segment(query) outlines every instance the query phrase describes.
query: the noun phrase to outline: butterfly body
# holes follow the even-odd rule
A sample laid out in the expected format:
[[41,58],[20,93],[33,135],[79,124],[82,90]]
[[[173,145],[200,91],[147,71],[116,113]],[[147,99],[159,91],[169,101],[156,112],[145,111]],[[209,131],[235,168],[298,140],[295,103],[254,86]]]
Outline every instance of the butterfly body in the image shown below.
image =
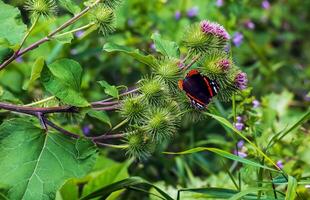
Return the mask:
[[213,97],[218,93],[219,89],[219,87],[216,81],[210,79],[206,76],[202,75],[199,71],[195,70],[190,70],[184,79],[179,81],[178,85],[180,89],[184,91],[194,107],[200,110],[201,110],[207,107]]

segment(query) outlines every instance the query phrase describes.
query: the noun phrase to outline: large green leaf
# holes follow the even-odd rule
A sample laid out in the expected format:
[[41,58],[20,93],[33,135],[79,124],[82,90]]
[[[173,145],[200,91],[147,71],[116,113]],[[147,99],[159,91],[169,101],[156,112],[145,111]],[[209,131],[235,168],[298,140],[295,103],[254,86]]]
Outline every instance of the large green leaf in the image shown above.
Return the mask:
[[91,199],[96,197],[100,197],[103,199],[107,198],[111,193],[125,188],[135,187],[135,186],[143,184],[146,185],[154,187],[165,199],[169,200],[173,200],[173,198],[172,198],[162,190],[156,186],[145,180],[139,177],[131,177],[114,183],[107,186],[103,187],[88,195],[82,198],[82,200],[84,200]]
[[[118,164],[120,163],[116,163],[101,171],[96,173],[96,176],[89,180],[85,186],[83,188],[83,196],[85,196],[101,188],[126,178],[129,176],[127,171],[128,163]],[[121,190],[119,191],[113,192],[109,197],[108,199],[114,199],[118,196],[119,196],[122,191]]]
[[81,79],[82,73],[82,69],[78,62],[68,59],[60,59],[48,65],[48,67],[44,66],[41,75],[41,80],[46,89],[55,96],[65,103],[69,104],[74,106],[83,107],[89,106],[89,104],[82,95],[80,91]]
[[90,141],[73,139],[61,134],[54,132],[47,132],[35,126],[33,121],[17,118],[4,122],[0,127],[0,158],[1,162],[0,169],[2,173],[0,177],[0,185],[5,185],[9,190],[8,195],[10,199],[18,199],[41,200],[54,199],[56,192],[66,179],[73,177],[83,177],[93,166],[97,157],[96,148]]
[[265,166],[253,161],[241,157],[230,153],[220,149],[216,148],[200,147],[195,147],[197,148],[190,149],[186,151],[180,152],[166,152],[164,153],[171,154],[190,154],[203,151],[209,151],[219,155],[226,158],[243,163],[249,165],[256,167],[262,168],[274,171],[277,171],[269,167]]
[[3,38],[7,40],[10,44],[10,45],[14,45],[20,43],[25,33],[27,28],[25,24],[23,24],[21,17],[20,11],[16,8],[10,5],[6,4],[5,4],[0,0],[0,25],[1,23],[0,30],[0,38]]
[[149,66],[156,66],[156,59],[151,55],[146,56],[141,54],[138,49],[131,49],[125,46],[118,45],[113,43],[108,43],[104,45],[103,50],[109,52],[122,52],[134,58],[140,62],[141,62]]
[[153,39],[155,46],[156,50],[162,54],[166,56],[172,57],[179,58],[180,54],[179,48],[177,44],[175,42],[167,40],[162,39],[160,34],[156,33],[155,33],[150,37]]

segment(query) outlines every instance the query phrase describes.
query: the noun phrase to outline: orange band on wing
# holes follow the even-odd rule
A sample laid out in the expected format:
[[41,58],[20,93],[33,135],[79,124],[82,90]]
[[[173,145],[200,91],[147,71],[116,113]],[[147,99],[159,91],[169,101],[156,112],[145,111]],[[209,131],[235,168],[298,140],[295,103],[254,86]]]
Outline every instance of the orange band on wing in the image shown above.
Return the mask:
[[212,90],[211,86],[210,86],[209,82],[206,78],[205,76],[204,79],[204,80],[207,85],[209,92],[212,98],[214,96]]
[[192,99],[204,106],[207,104],[204,103],[200,100],[187,93],[187,96]]
[[183,90],[183,80],[179,80],[178,82],[178,86],[180,90]]
[[198,70],[192,69],[194,70],[190,70],[187,74],[187,76],[192,76],[193,75],[200,74]]

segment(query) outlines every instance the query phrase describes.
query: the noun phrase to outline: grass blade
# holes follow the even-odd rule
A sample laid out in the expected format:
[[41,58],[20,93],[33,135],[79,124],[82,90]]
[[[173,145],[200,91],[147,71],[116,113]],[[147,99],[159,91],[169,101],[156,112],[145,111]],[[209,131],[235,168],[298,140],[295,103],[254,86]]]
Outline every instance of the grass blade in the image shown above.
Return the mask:
[[192,149],[191,149],[181,152],[165,152],[163,153],[170,154],[181,154],[179,155],[186,154],[190,154],[203,151],[208,151],[212,152],[221,156],[235,161],[240,162],[244,164],[250,165],[255,167],[267,169],[272,171],[276,171],[275,169],[265,166],[253,161],[235,155],[223,150],[216,148],[201,147],[197,147]]
[[295,178],[291,176],[288,176],[288,186],[287,188],[285,200],[294,200],[296,196],[296,194],[297,182]]

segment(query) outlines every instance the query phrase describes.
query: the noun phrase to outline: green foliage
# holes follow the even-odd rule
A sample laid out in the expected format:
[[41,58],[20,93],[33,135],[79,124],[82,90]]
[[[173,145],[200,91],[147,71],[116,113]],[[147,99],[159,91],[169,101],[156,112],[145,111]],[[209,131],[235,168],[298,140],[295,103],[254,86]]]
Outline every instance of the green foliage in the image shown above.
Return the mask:
[[77,62],[69,59],[62,59],[56,61],[51,64],[44,66],[41,76],[41,80],[45,88],[52,94],[59,98],[63,102],[73,106],[84,107],[88,106],[89,104],[82,95],[80,91],[81,84],[82,68]]
[[[5,39],[7,43],[8,44],[4,46],[11,46],[18,44],[22,39],[26,31],[26,25],[22,23],[20,11],[12,6],[4,3],[0,0],[0,25],[1,23],[0,32],[0,38],[1,40]],[[0,42],[1,46],[3,45]]]
[[46,133],[41,129],[34,125],[32,121],[23,119],[16,118],[4,122],[0,127],[0,157],[2,161],[0,168],[5,173],[0,176],[0,181],[9,191],[7,196],[11,199],[53,199],[56,192],[64,182],[67,179],[71,177],[81,177],[87,174],[95,162],[96,158],[96,149],[91,142],[84,140],[75,140],[53,131]]
[[176,58],[179,58],[180,56],[180,51],[178,46],[175,42],[167,40],[162,39],[160,34],[156,33],[151,36],[152,40],[153,39],[155,46],[156,50],[165,56]]
[[103,81],[98,81],[98,82],[104,89],[105,93],[115,98],[119,98],[119,94],[118,89],[114,86],[113,86],[106,82],[107,81],[101,80]]

